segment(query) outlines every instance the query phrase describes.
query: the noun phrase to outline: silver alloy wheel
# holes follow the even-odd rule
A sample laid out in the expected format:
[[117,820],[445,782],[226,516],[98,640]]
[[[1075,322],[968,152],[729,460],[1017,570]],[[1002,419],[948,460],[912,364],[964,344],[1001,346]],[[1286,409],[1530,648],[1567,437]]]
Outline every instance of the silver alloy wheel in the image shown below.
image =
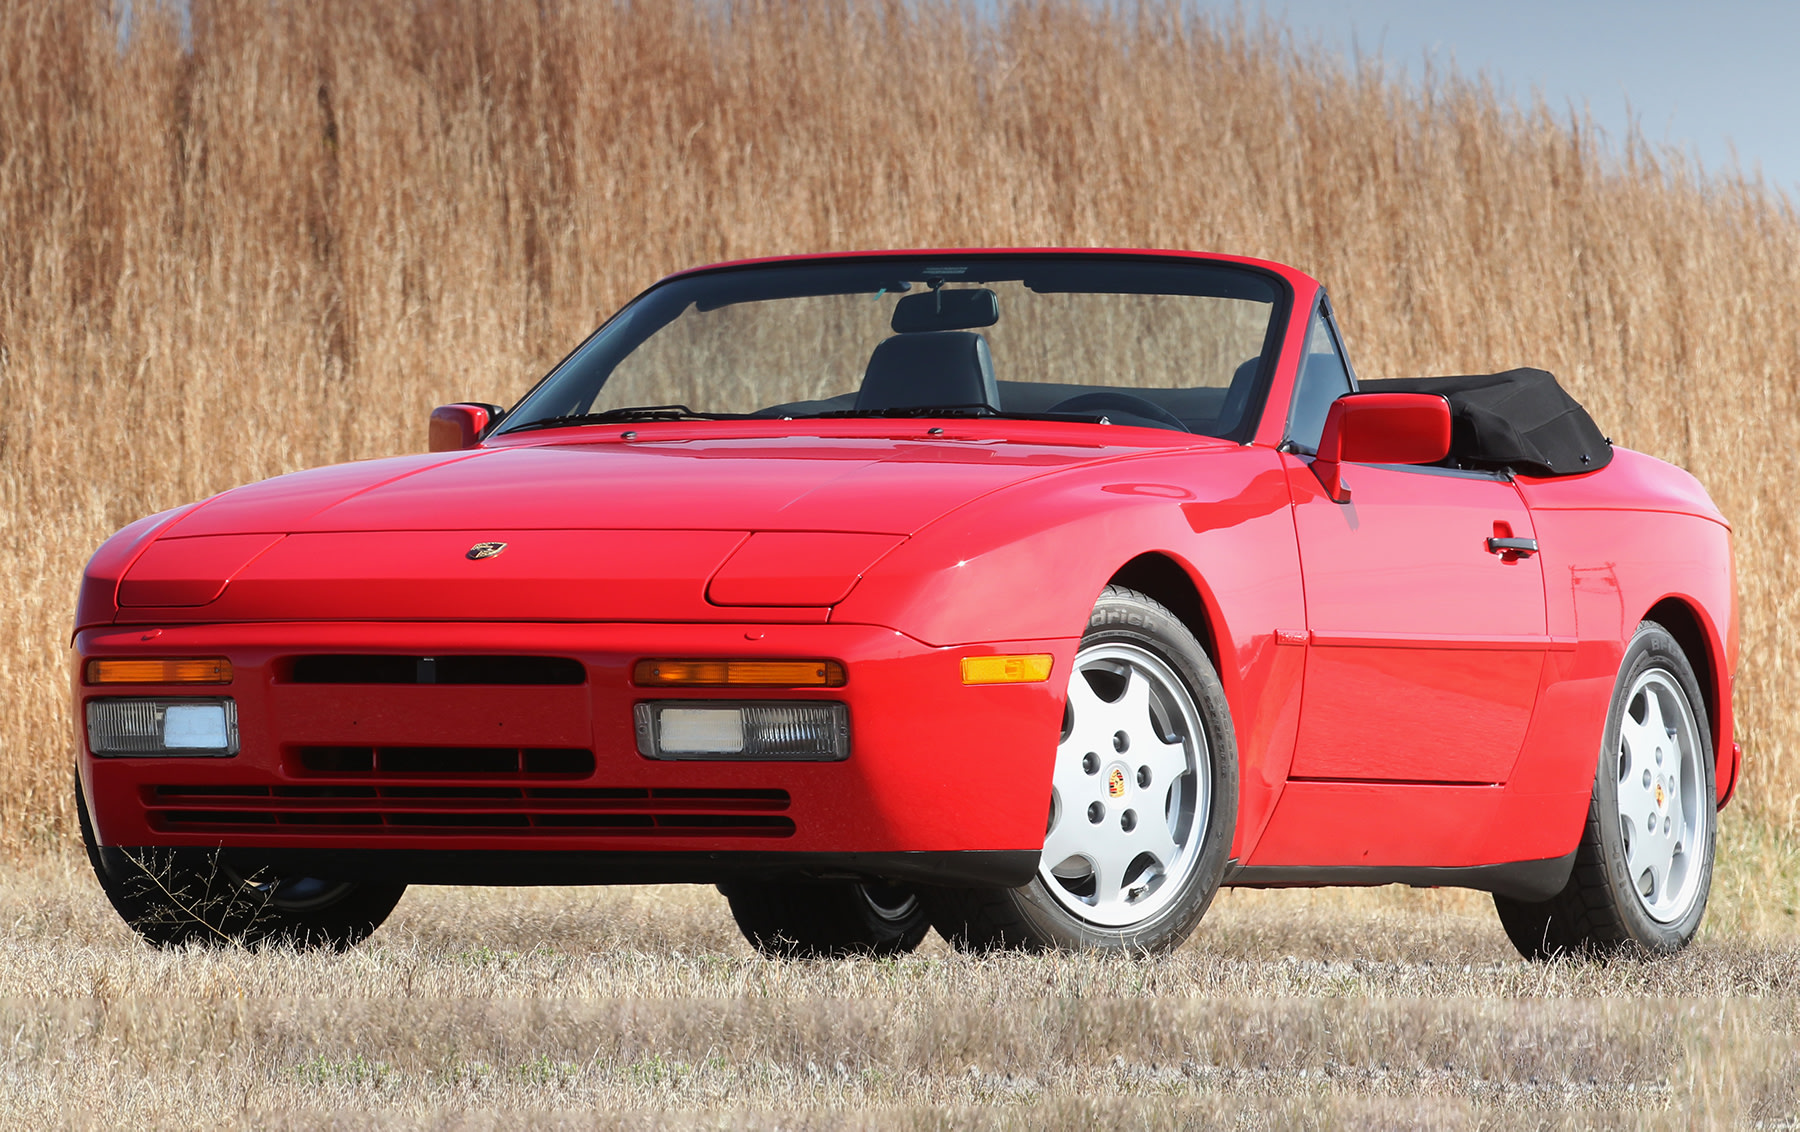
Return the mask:
[[1617,802],[1628,881],[1645,911],[1657,922],[1670,923],[1683,918],[1699,895],[1704,874],[1706,805],[1712,800],[1703,796],[1704,773],[1700,762],[1702,746],[1694,713],[1674,676],[1654,666],[1637,675],[1626,698],[1625,716],[1620,722],[1617,761]]
[[1043,886],[1070,914],[1095,925],[1118,929],[1144,922],[1173,900],[1198,859],[1210,806],[1210,755],[1193,698],[1175,671],[1156,654],[1132,644],[1109,641],[1079,651],[1070,680],[1063,738],[1056,753],[1051,811],[1039,873]]

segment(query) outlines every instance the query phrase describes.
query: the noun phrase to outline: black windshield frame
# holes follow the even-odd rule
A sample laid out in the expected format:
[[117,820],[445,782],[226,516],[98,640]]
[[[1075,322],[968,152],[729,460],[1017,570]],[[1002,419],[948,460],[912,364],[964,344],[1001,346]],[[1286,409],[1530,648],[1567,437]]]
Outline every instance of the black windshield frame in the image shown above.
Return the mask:
[[[592,332],[529,390],[497,423],[490,435],[527,430],[535,420],[582,411],[566,405],[559,414],[553,402],[540,403],[529,416],[523,411],[568,381],[581,388],[579,374],[595,363],[611,368],[691,306],[708,311],[732,304],[820,295],[917,290],[936,277],[957,285],[1016,280],[1041,293],[1166,294],[1243,299],[1272,304],[1253,387],[1237,423],[1220,437],[1247,444],[1259,424],[1293,307],[1293,288],[1279,273],[1251,264],[1182,255],[1048,251],[913,253],[812,258],[725,265],[672,276],[645,290]],[[602,378],[586,401],[590,405],[606,383]]]

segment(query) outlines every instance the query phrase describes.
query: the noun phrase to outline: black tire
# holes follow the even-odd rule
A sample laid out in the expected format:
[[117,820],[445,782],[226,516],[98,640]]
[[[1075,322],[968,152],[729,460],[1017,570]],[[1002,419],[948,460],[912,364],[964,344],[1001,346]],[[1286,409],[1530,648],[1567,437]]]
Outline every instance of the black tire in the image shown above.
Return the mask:
[[[999,949],[1165,952],[1181,944],[1205,914],[1222,880],[1235,829],[1238,776],[1234,733],[1224,692],[1214,666],[1186,626],[1166,608],[1139,592],[1109,585],[1096,603],[1078,652],[1063,736],[1058,745],[1058,773],[1080,784],[1066,765],[1072,758],[1086,775],[1098,777],[1106,761],[1134,763],[1138,758],[1096,758],[1098,751],[1075,752],[1076,722],[1073,681],[1084,679],[1100,701],[1110,651],[1140,656],[1165,679],[1159,684],[1151,672],[1149,723],[1164,743],[1178,743],[1188,752],[1189,770],[1175,777],[1127,776],[1115,792],[1109,772],[1106,795],[1128,808],[1141,797],[1145,817],[1126,807],[1118,812],[1126,837],[1160,817],[1180,867],[1174,871],[1136,855],[1119,873],[1124,900],[1113,900],[1111,916],[1100,918],[1103,871],[1097,857],[1088,876],[1059,874],[1080,854],[1041,863],[1037,877],[1019,888],[921,890],[936,929],[959,948],[976,951]],[[1058,834],[1063,817],[1081,814],[1109,839],[1114,812],[1080,794],[1064,801],[1061,788],[1053,784],[1046,842]],[[1127,672],[1109,706],[1125,703]],[[1178,812],[1184,789],[1192,807],[1184,819]],[[1146,909],[1141,919],[1130,919],[1136,900]],[[1140,796],[1129,789],[1133,777],[1147,793]],[[1129,754],[1129,746],[1114,746],[1119,755]],[[1077,822],[1074,837],[1087,834]],[[1159,799],[1165,813],[1154,813]]]
[[[1665,956],[1686,947],[1698,930],[1709,897],[1716,837],[1715,754],[1702,691],[1684,651],[1663,626],[1646,620],[1639,625],[1624,655],[1609,710],[1588,817],[1568,883],[1558,895],[1537,903],[1495,895],[1494,902],[1507,937],[1526,959],[1543,960],[1566,954],[1596,956],[1634,952]],[[1635,826],[1640,808],[1647,823],[1659,815],[1677,847],[1660,888],[1653,868],[1633,873],[1629,851],[1634,837],[1650,837]],[[1661,743],[1647,759],[1634,754],[1626,735],[1627,722],[1641,729],[1649,724],[1632,713],[1651,710],[1648,697],[1654,697],[1673,753],[1667,794]],[[1655,790],[1640,801],[1633,791],[1648,780]],[[1686,713],[1668,729],[1664,710]]]
[[767,955],[792,958],[819,958],[855,955],[886,956],[910,952],[917,947],[931,926],[913,891],[893,885],[795,879],[768,881],[738,881],[720,885],[742,934],[753,946]]
[[155,947],[195,944],[219,947],[281,945],[303,950],[344,950],[368,937],[389,915],[406,889],[404,884],[328,881],[312,878],[278,878],[257,874],[245,877],[222,863],[213,851],[188,849],[125,850],[98,846],[77,778],[75,802],[87,857],[109,902],[132,929]]

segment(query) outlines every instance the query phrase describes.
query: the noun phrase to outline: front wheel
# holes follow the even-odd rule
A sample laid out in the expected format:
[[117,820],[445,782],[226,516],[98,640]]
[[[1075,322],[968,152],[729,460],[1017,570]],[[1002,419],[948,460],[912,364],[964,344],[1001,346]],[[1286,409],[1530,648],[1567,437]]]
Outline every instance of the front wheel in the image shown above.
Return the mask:
[[1235,826],[1237,779],[1235,740],[1221,683],[1215,669],[1188,629],[1166,608],[1137,591],[1109,585],[1096,605],[1075,659],[1055,761],[1045,840],[1037,877],[1020,888],[939,890],[925,894],[937,930],[962,949],[996,948],[1167,951],[1183,941],[1205,913],[1223,876]]
[[1589,816],[1565,890],[1543,903],[1494,897],[1507,936],[1526,959],[1546,959],[1562,953],[1606,954],[1634,948],[1652,954],[1669,954],[1684,948],[1697,931],[1708,901],[1715,849],[1716,815],[1713,747],[1700,686],[1681,647],[1661,624],[1641,622],[1623,658],[1604,734]]
[[75,803],[88,860],[110,904],[141,937],[159,948],[187,944],[256,947],[273,944],[304,950],[343,950],[363,940],[388,917],[405,890],[405,884],[343,881],[308,877],[275,877],[262,872],[243,875],[210,851],[189,849],[152,849],[133,851],[99,847],[77,781]]
[[930,927],[916,895],[904,886],[848,881],[814,881],[797,879],[770,881],[743,880],[720,885],[744,938],[765,955],[795,958],[820,958],[853,955],[884,956],[908,953],[917,947]]

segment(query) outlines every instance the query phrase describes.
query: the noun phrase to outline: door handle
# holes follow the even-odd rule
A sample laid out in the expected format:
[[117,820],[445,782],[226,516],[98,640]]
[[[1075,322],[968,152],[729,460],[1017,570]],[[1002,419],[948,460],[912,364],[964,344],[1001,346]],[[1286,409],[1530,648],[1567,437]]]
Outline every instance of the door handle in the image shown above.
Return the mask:
[[1537,540],[1529,538],[1489,537],[1486,541],[1488,551],[1500,555],[1515,555],[1519,557],[1529,557],[1537,553],[1539,548]]

